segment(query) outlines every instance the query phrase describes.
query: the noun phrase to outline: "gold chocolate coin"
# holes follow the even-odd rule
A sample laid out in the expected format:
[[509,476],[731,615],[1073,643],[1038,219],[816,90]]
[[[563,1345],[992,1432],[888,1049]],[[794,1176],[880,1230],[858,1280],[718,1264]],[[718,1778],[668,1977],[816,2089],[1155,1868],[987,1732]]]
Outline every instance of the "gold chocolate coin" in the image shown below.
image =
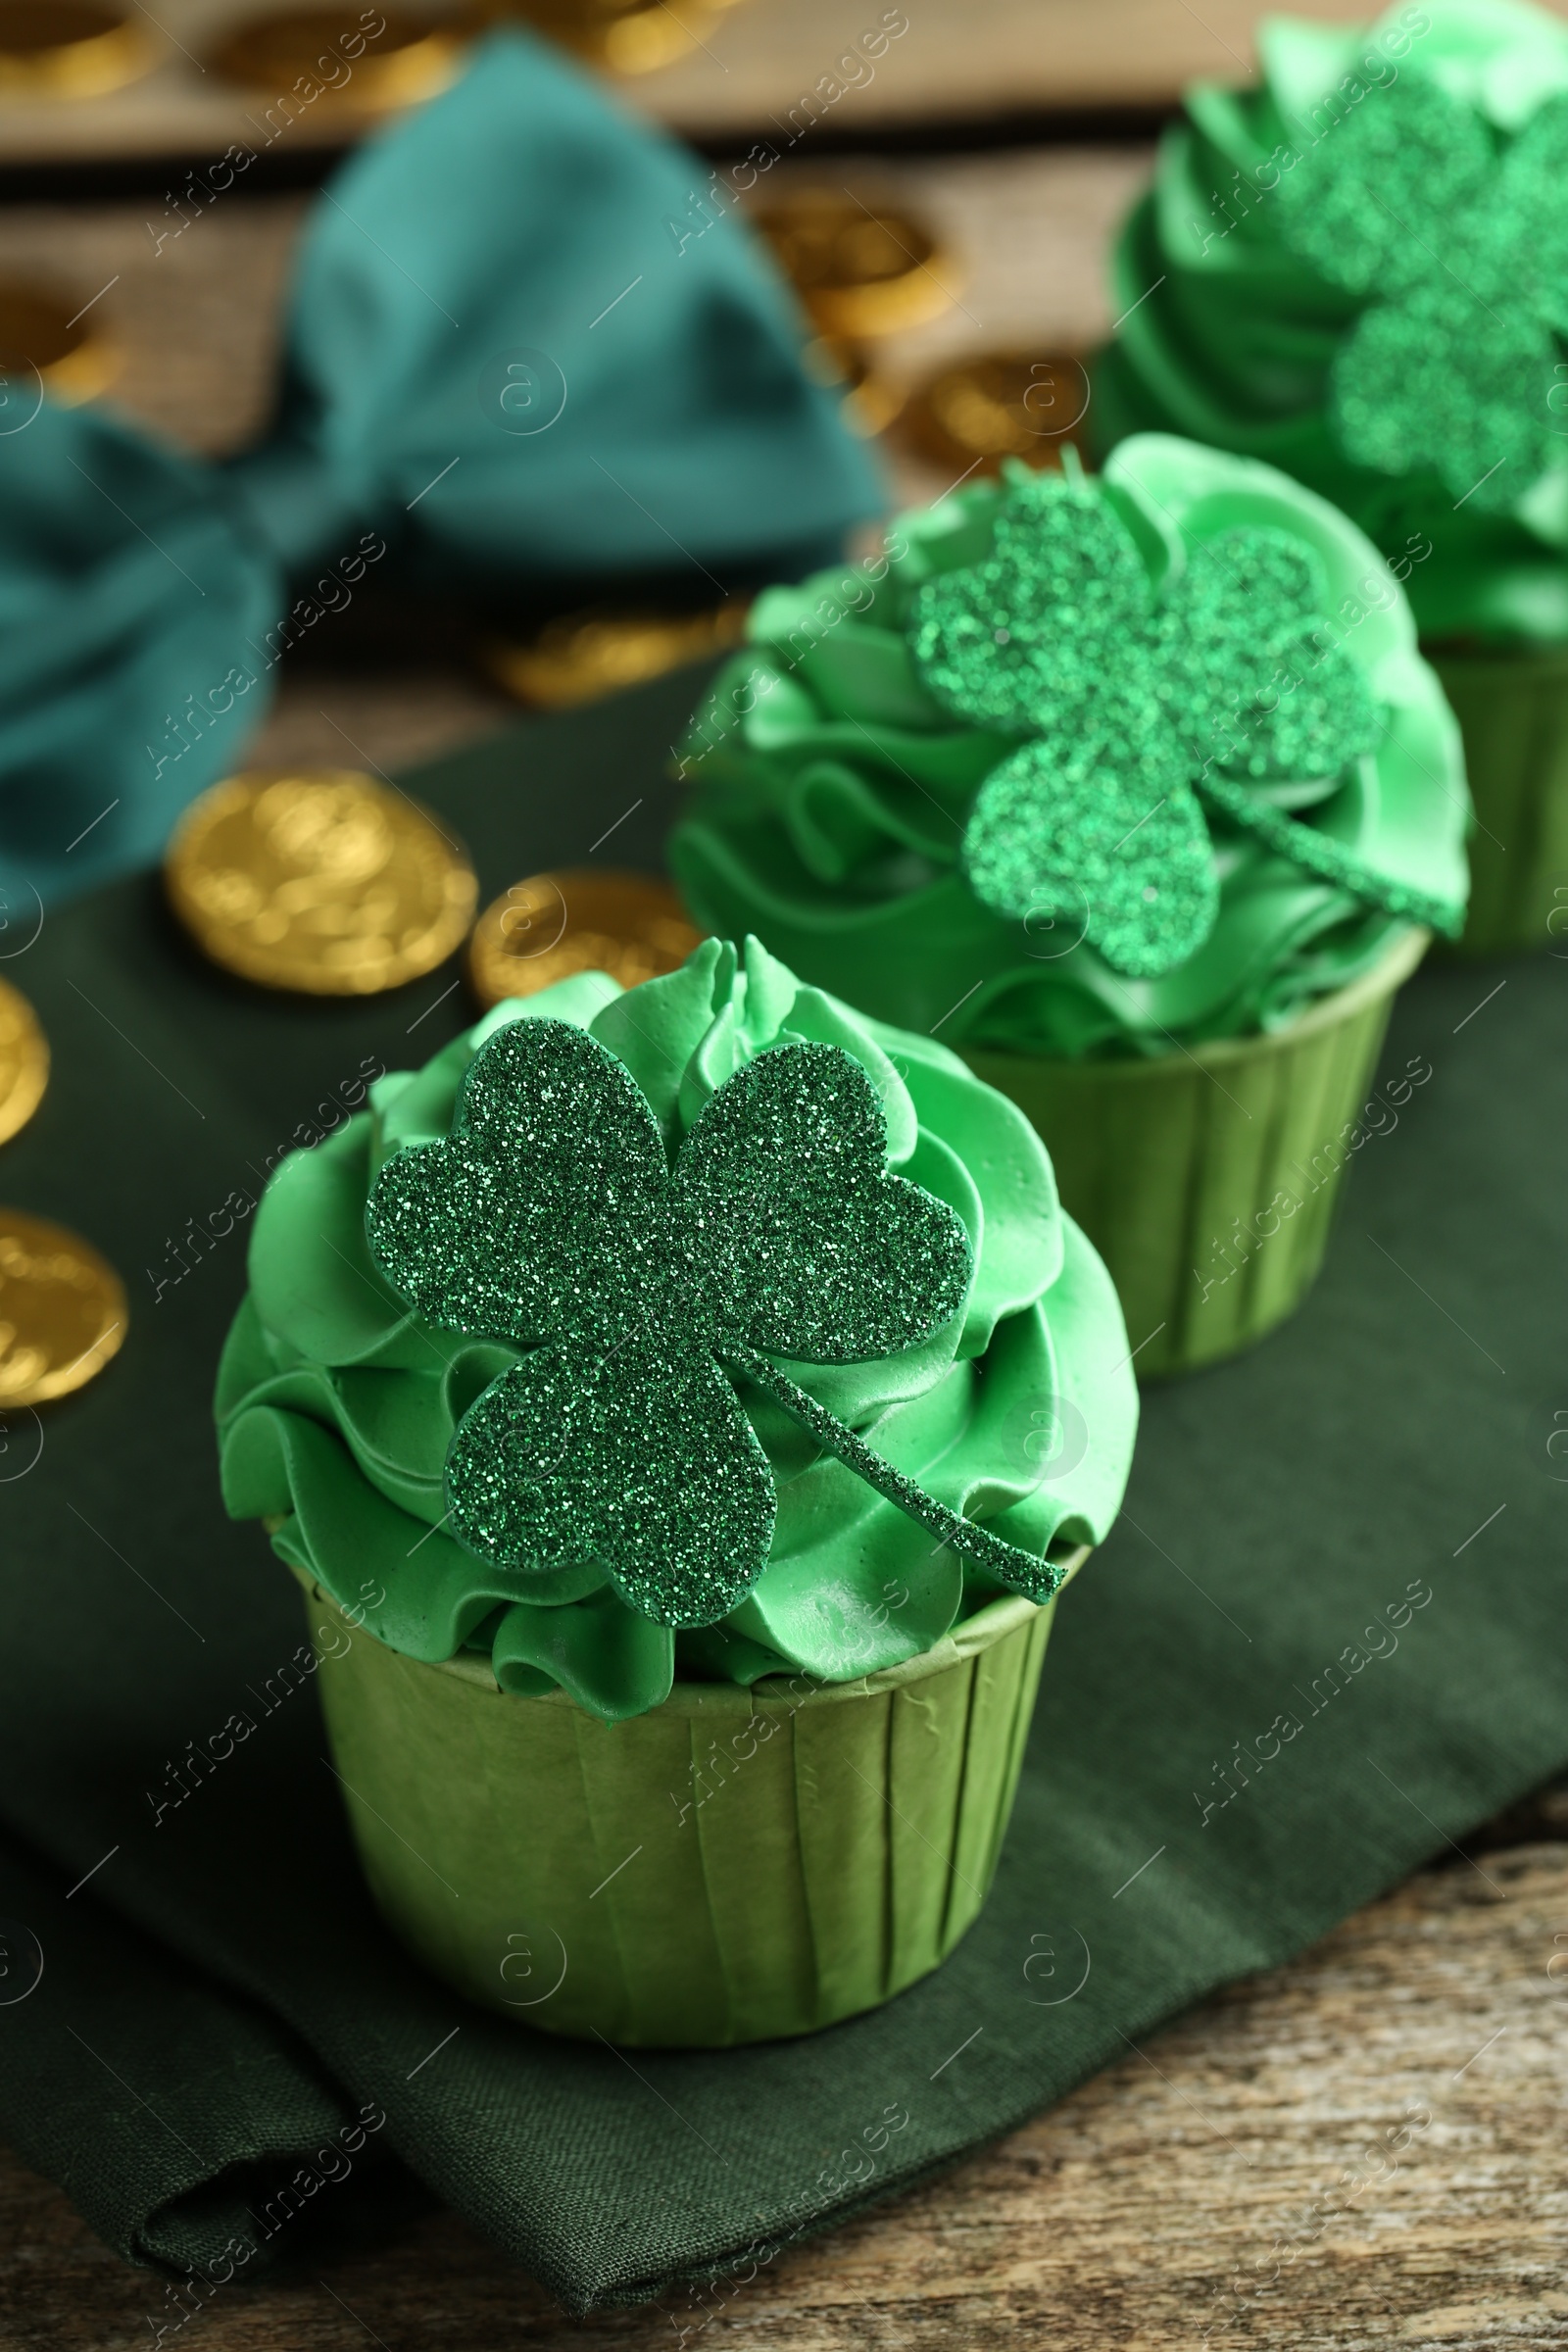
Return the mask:
[[875,335],[914,326],[940,315],[951,305],[957,280],[953,261],[939,250],[931,230],[912,216],[887,203],[869,205],[842,189],[808,188],[754,209],[748,217],[768,242],[820,332],[840,336]]
[[657,70],[699,45],[725,0],[682,0],[678,8],[663,5],[663,0],[489,0],[480,13],[490,21],[520,20],[592,64],[619,74],[634,74]]
[[842,416],[851,430],[861,437],[870,438],[886,429],[902,410],[906,394],[887,377],[873,369],[863,350],[838,336],[818,335],[806,345],[802,354],[803,365],[813,380],[839,393]]
[[96,0],[0,0],[0,98],[84,99],[107,93],[140,77],[155,63],[155,48],[129,10],[96,4]]
[[0,280],[0,376],[24,376],[35,373],[55,400],[70,406],[96,397],[118,373],[120,354],[96,323],[84,323],[81,305],[44,287],[20,281]]
[[943,367],[912,394],[902,416],[901,430],[920,451],[943,466],[968,467],[980,459],[983,470],[995,471],[1009,455],[1041,469],[1059,465],[1062,445],[1083,439],[1091,393],[1088,372],[1078,358],[1063,353],[1004,352],[973,355]]
[[126,1297],[117,1273],[88,1244],[67,1229],[10,1208],[0,1208],[0,1410],[37,1404],[82,1387],[118,1351],[126,1334]]
[[44,1095],[49,1071],[49,1049],[28,1000],[7,982],[0,979],[0,1143],[8,1139],[24,1126]]
[[603,969],[627,989],[679,967],[701,941],[669,884],[647,874],[617,869],[574,868],[537,874],[513,886],[485,909],[474,928],[467,958],[473,993],[486,1007],[509,998],[529,996],[576,973]]
[[[410,105],[434,95],[452,79],[466,44],[467,30],[457,19],[378,6],[351,19],[347,9],[298,8],[249,18],[222,36],[210,53],[209,64],[226,79],[274,96],[281,107],[298,99],[370,111]],[[364,28],[366,16],[380,17],[381,28],[372,34]]]
[[588,611],[566,615],[548,624],[535,639],[522,644],[491,643],[486,662],[499,683],[520,700],[542,709],[567,709],[599,699],[703,659],[739,641],[745,626],[746,603],[736,600],[711,611],[689,615],[650,611]]
[[172,838],[166,861],[166,881],[172,907],[206,953],[225,968],[266,986],[317,995],[361,995],[391,989],[436,968],[458,948],[471,923],[478,886],[466,853],[427,810],[400,792],[355,770],[250,771],[220,782],[191,806]]

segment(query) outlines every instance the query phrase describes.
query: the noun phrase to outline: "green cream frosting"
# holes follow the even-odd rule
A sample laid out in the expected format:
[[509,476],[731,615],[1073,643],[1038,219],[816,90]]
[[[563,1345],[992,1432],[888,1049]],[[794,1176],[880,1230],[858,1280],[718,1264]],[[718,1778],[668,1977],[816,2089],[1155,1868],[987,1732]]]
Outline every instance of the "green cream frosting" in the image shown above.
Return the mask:
[[[1363,698],[1371,744],[1326,776],[1271,765],[1257,746],[1287,743],[1291,728],[1237,713],[1246,759],[1194,766],[1208,841],[1199,943],[1163,969],[1142,970],[1057,887],[1055,902],[1010,920],[975,860],[976,806],[997,843],[997,788],[1018,770],[1021,742],[1034,768],[1027,790],[1053,792],[1058,756],[1088,826],[1098,819],[1093,790],[1068,773],[1072,728],[1046,740],[1022,717],[1010,724],[1000,652],[996,719],[980,720],[982,666],[963,715],[922,648],[934,582],[998,575],[991,551],[1000,514],[1020,510],[1019,486],[983,481],[897,521],[883,558],[759,598],[747,647],[721,669],[680,748],[688,800],[668,855],[692,911],[716,933],[756,932],[796,969],[872,1013],[964,1045],[1071,1057],[1160,1054],[1207,1039],[1272,1030],[1371,969],[1425,906],[1456,925],[1468,889],[1463,842],[1469,807],[1457,731],[1434,674],[1419,656],[1409,605],[1375,547],[1340,513],[1276,469],[1158,433],[1128,439],[1072,498],[1103,500],[1146,572],[1156,615],[1197,573],[1248,539],[1298,555],[1323,590],[1323,626],[1310,636]],[[1084,604],[1031,612],[1032,662],[1052,666],[1051,642],[1069,633],[1078,656],[1074,694],[1093,714],[1096,666],[1123,700],[1134,650]],[[1354,886],[1354,872],[1374,877],[1384,904]],[[1181,691],[1180,678],[1154,672],[1155,691]]]
[[1260,86],[1241,92],[1202,82],[1188,92],[1186,120],[1163,138],[1153,186],[1127,219],[1113,261],[1118,336],[1096,365],[1091,418],[1102,450],[1129,433],[1162,428],[1277,465],[1354,517],[1404,581],[1425,641],[1520,648],[1568,641],[1568,226],[1561,196],[1568,166],[1568,25],[1520,0],[1438,0],[1395,8],[1365,29],[1275,18],[1259,27]]
[[870,1363],[784,1366],[798,1385],[937,1500],[1041,1556],[1102,1541],[1121,1503],[1138,1405],[1121,1313],[1102,1262],[1058,1204],[1048,1154],[1021,1114],[939,1043],[864,1018],[791,973],[753,939],[744,953],[709,939],[680,971],[628,992],[598,972],[499,1006],[423,1067],[377,1080],[368,1113],[280,1165],[255,1214],[247,1293],[223,1351],[216,1400],[224,1500],[231,1516],[264,1518],[278,1556],[313,1578],[377,1639],[420,1661],[482,1652],[504,1690],[536,1695],[558,1688],[606,1721],[659,1705],[676,1678],[749,1683],[790,1670],[839,1683],[897,1664],[928,1648],[1001,1589],[831,1456],[759,1388],[743,1382],[739,1396],[773,1473],[778,1510],[766,1567],[721,1624],[674,1632],[627,1604],[595,1559],[526,1574],[477,1558],[447,1532],[444,1476],[457,1422],[522,1348],[436,1328],[391,1291],[366,1244],[366,1203],[377,1168],[404,1145],[430,1143],[451,1132],[460,1080],[481,1043],[508,1023],[547,1017],[590,1032],[635,1078],[673,1151],[723,1083],[769,1047],[808,1043],[845,1050],[870,1077],[886,1115],[888,1163],[958,1213],[974,1258],[962,1310],[920,1344]]

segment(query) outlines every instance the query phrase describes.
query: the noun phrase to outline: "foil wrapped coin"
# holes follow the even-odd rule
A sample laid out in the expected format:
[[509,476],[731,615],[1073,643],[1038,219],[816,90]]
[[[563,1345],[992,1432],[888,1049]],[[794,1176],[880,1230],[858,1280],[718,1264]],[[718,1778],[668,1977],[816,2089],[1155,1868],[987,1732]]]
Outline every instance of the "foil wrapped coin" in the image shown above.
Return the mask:
[[173,836],[166,860],[166,884],[172,908],[206,954],[224,968],[263,986],[323,996],[365,995],[388,990],[431,971],[456,951],[469,928],[477,899],[477,882],[465,850],[430,812],[407,795],[356,770],[251,771],[220,782],[191,806]]
[[512,886],[486,908],[474,928],[467,958],[472,991],[485,1008],[506,999],[532,995],[578,972],[603,969],[626,988],[678,968],[701,941],[671,886],[662,879],[629,870],[575,868],[536,874]]
[[842,337],[818,334],[803,348],[802,362],[812,379],[839,394],[842,417],[849,428],[862,438],[870,438],[884,431],[900,414],[906,397],[904,389],[874,367],[864,349]]
[[704,42],[726,0],[685,0],[677,11],[662,0],[480,0],[480,20],[491,23],[520,20],[596,66],[614,74],[636,74],[661,69]]
[[1087,458],[1083,437],[1090,398],[1090,382],[1084,364],[1072,354],[1013,351],[970,355],[941,368],[910,395],[900,419],[900,434],[942,467],[980,465],[980,470],[997,471],[1005,457],[1015,457],[1038,468],[1059,466],[1061,445],[1070,442]]
[[737,599],[713,610],[685,614],[632,610],[591,610],[568,614],[548,624],[535,638],[522,643],[492,642],[486,650],[487,666],[500,684],[522,701],[541,710],[568,709],[591,702],[704,659],[738,642],[744,632],[746,603]]
[[82,300],[25,280],[0,280],[0,376],[31,377],[57,401],[70,406],[98,396],[119,372],[121,354],[104,330],[97,312],[91,319],[82,316]]
[[371,33],[344,11],[314,7],[270,12],[247,19],[223,33],[210,52],[207,64],[225,79],[265,93],[298,92],[301,78],[310,84],[310,101],[368,112],[421,102],[445,87],[457,72],[472,28],[458,19],[414,10],[376,7],[382,29]]
[[79,100],[99,96],[139,78],[156,61],[156,49],[131,10],[98,4],[98,0],[0,0],[0,98]]
[[925,322],[949,309],[956,289],[958,275],[952,258],[939,249],[934,233],[914,216],[885,201],[870,204],[840,188],[807,188],[751,210],[748,217],[770,244],[816,327],[823,334],[854,337],[889,333]]
[[119,1276],[95,1250],[69,1229],[10,1208],[0,1208],[0,1411],[54,1399],[83,1386],[110,1360],[123,1343],[127,1325],[126,1298]]
[[0,1143],[20,1131],[33,1112],[46,1090],[50,1051],[29,1002],[6,981],[0,980]]

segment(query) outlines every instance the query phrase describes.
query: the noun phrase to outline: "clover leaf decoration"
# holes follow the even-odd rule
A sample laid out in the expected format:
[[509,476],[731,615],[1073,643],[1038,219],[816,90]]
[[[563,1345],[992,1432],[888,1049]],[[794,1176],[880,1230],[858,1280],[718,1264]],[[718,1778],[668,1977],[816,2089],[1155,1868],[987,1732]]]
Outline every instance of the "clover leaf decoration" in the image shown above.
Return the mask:
[[1561,338],[1568,333],[1568,230],[1560,194],[1568,167],[1568,97],[1550,99],[1506,146],[1463,100],[1413,74],[1366,91],[1354,110],[1297,160],[1278,186],[1282,242],[1330,285],[1365,304],[1338,348],[1330,370],[1329,413],[1336,436],[1351,461],[1387,474],[1430,466],[1456,502],[1494,513],[1508,511],[1546,467],[1564,463],[1568,414],[1568,376]]
[[1132,532],[1111,500],[1084,479],[1010,468],[986,557],[922,585],[906,623],[914,664],[939,704],[980,726],[1025,738],[982,782],[969,816],[959,857],[981,902],[1011,920],[1063,916],[1121,973],[1152,978],[1183,962],[1210,934],[1219,895],[1204,801],[1300,865],[1390,910],[1451,928],[1451,909],[1377,873],[1341,841],[1288,814],[1286,803],[1323,797],[1300,789],[1308,779],[1333,779],[1377,742],[1382,718],[1364,675],[1327,632],[1328,584],[1315,551],[1281,530],[1240,525],[1187,550],[1184,563],[1157,593]]
[[526,1576],[593,1559],[629,1605],[662,1626],[708,1626],[730,1612],[766,1563],[776,1512],[771,1468],[732,1384],[751,1380],[897,1504],[1018,1590],[1048,1597],[1061,1571],[947,1509],[876,1454],[779,1368],[776,1357],[823,1365],[879,1358],[924,1340],[963,1308],[974,1266],[966,1230],[954,1209],[887,1167],[883,1106],[863,1069],[843,1048],[806,1042],[773,1047],[744,1066],[710,1097],[669,1165],[656,1114],[626,1067],[587,1032],[550,1018],[521,1018],[493,1033],[468,1064],[448,1138],[396,1151],[378,1171],[366,1211],[369,1249],[392,1286],[437,1326],[513,1343],[526,1352],[483,1391],[458,1423],[445,1466],[449,1529],[477,1557]]

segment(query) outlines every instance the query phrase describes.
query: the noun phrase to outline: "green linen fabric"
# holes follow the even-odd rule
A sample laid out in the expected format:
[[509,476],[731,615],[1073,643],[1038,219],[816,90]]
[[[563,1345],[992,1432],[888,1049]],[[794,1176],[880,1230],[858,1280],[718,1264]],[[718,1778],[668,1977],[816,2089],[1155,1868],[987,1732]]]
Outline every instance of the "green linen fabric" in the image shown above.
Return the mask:
[[[1321,1285],[1298,1317],[1235,1365],[1151,1392],[1124,1522],[1061,1600],[1016,1812],[988,1908],[946,1966],[879,2011],[814,2037],[723,2053],[637,2053],[549,2037],[464,2004],[400,1952],[363,1894],[321,1732],[295,1580],[220,1504],[210,1414],[213,1363],[243,1285],[244,1216],[212,1240],[294,1132],[320,1132],[366,1063],[413,1064],[471,1018],[453,971],[364,1004],[311,1003],[247,991],[200,961],[143,876],[54,914],[7,970],[38,1005],[56,1055],[49,1096],[0,1160],[0,1198],[74,1226],[122,1268],[132,1301],[124,1351],[79,1397],[5,1431],[5,1642],[0,1647],[0,1816],[12,1847],[1,1897],[0,2126],[122,2253],[237,2294],[270,2263],[406,2211],[416,2187],[449,2201],[578,2312],[738,2264],[910,2183],[1037,2110],[1218,1984],[1280,1960],[1568,1759],[1562,1465],[1547,1448],[1568,1403],[1564,1226],[1568,964],[1429,967],[1399,997],[1385,1066],[1429,1061],[1431,1080],[1368,1118]],[[582,861],[612,823],[615,858],[655,865],[672,807],[663,764],[699,683],[687,675],[449,760],[414,781],[471,844],[486,894],[542,865]],[[225,1756],[218,1733],[240,1710],[258,1727]],[[25,1992],[29,1934],[43,1949],[43,1979]]]

